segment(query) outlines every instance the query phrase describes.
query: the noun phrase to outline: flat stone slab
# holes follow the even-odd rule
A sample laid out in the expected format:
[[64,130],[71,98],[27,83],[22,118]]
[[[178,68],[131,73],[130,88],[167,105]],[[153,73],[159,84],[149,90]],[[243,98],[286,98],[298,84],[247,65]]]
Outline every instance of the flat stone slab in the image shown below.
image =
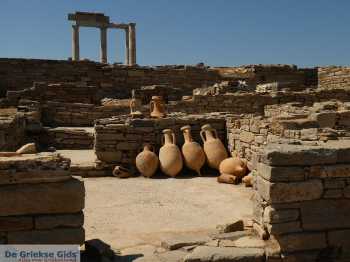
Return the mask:
[[251,248],[221,247],[217,247],[199,246],[193,250],[193,252],[189,254],[185,257],[184,262],[244,262],[262,262],[264,257],[264,249],[260,248]]
[[203,244],[211,240],[210,236],[205,235],[191,234],[179,234],[165,240],[161,242],[161,246],[166,249],[171,250],[173,250],[181,248],[186,246],[199,245]]

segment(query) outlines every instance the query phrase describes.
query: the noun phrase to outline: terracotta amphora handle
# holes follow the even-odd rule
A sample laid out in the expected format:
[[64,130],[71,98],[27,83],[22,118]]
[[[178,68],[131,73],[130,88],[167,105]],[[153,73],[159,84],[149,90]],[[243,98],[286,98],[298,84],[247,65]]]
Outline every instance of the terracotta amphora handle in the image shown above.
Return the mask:
[[176,137],[174,133],[175,132],[172,132],[172,136],[173,144],[177,145],[176,144]]
[[215,129],[210,130],[213,132],[215,138],[218,139],[218,137],[217,130]]
[[207,142],[206,141],[205,131],[203,130],[201,130],[200,133],[201,138],[203,142]]
[[154,101],[150,101],[150,113],[152,113],[154,108]]

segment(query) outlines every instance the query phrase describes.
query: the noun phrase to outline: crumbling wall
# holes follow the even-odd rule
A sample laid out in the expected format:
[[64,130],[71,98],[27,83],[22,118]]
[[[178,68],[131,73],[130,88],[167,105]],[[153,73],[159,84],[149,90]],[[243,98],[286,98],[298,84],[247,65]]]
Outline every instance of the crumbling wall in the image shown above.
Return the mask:
[[22,144],[25,140],[25,132],[26,124],[25,119],[23,114],[17,112],[17,108],[8,108],[6,109],[0,109],[0,151],[14,151],[18,149]]
[[0,157],[0,244],[83,244],[85,239],[85,235],[83,227],[84,217],[82,210],[84,206],[85,191],[83,182],[71,177],[69,170],[70,160],[63,158],[56,154],[48,153],[43,153],[36,155],[24,155],[17,157]]
[[303,104],[306,106],[312,106],[314,102],[328,101],[332,99],[340,101],[350,101],[350,93],[344,90],[338,89],[336,90],[325,90],[309,92],[279,92],[275,94],[243,93],[220,95],[210,96],[196,95],[189,99],[170,103],[167,107],[169,112],[181,112],[195,114],[215,112],[227,112],[237,114],[257,114],[262,115],[264,112],[265,105],[280,105],[292,102],[298,102]]
[[76,127],[93,126],[95,120],[98,119],[111,117],[113,116],[129,114],[130,110],[129,105],[97,106],[93,104],[70,103],[66,103],[52,102],[50,101],[42,105],[42,121],[44,125],[49,126],[69,126]]
[[322,89],[337,89],[341,88],[346,89],[350,89],[350,67],[331,66],[329,67],[319,67],[318,70],[318,87]]
[[350,179],[350,142],[346,141],[330,141],[320,146],[275,144],[268,145],[263,152],[262,162],[258,165],[256,181],[256,190],[254,200],[254,220],[258,228],[266,231],[277,240],[280,246],[282,257],[292,259],[296,261],[334,261],[339,258],[346,262],[350,257],[350,244],[349,240],[350,226]]
[[213,115],[201,115],[177,116],[175,115],[171,117],[160,119],[138,119],[125,121],[120,119],[103,119],[96,121],[95,128],[95,138],[94,147],[96,155],[99,160],[108,164],[122,164],[130,167],[134,166],[136,157],[142,148],[144,143],[150,143],[155,147],[157,154],[161,146],[162,130],[170,128],[174,131],[177,139],[177,144],[180,148],[183,143],[183,137],[180,128],[185,125],[191,125],[194,140],[201,143],[199,134],[201,126],[205,124],[211,124],[213,128],[217,129],[219,137],[226,143],[226,130],[224,118]]

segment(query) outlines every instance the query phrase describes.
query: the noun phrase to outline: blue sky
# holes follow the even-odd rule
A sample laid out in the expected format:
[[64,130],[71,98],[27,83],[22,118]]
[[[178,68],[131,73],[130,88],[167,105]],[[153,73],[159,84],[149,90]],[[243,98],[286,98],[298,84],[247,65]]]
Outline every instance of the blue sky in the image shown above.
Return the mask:
[[[142,65],[177,64],[195,64],[199,62],[215,66],[229,66],[262,63],[286,63],[301,66],[328,65],[350,65],[350,0],[344,0],[282,0],[146,0],[1,0],[0,11],[0,57],[12,57],[66,59],[71,55],[71,26],[66,17],[69,12],[82,11],[104,12],[114,22],[137,22],[137,62]],[[81,57],[98,60],[99,54],[99,33],[97,29],[82,28],[80,36]],[[110,62],[115,62],[117,56],[119,62],[124,60],[124,36],[122,31],[110,30],[108,36],[108,56]]]

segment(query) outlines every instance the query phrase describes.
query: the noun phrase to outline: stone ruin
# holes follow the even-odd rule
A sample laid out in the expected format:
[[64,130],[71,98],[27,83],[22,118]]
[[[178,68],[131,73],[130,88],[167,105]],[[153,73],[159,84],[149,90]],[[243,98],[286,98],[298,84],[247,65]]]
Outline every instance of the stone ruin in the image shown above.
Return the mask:
[[[127,65],[107,65],[105,43],[102,43],[102,62],[79,61],[78,26],[98,26],[105,33],[106,28],[122,28],[132,35],[135,27],[110,23],[108,16],[77,13],[68,17],[75,21],[73,39],[73,61],[22,59],[0,59],[0,148],[2,152],[14,152],[23,144],[34,143],[39,153],[0,157],[0,244],[83,244],[85,240],[83,225],[85,196],[84,179],[111,176],[114,166],[123,166],[136,176],[135,159],[144,143],[152,143],[158,152],[161,145],[162,130],[168,128],[174,129],[179,146],[184,142],[179,129],[185,125],[191,125],[195,141],[200,141],[199,132],[202,125],[210,123],[218,132],[219,137],[228,149],[247,161],[247,165],[254,182],[251,189],[252,217],[224,226],[217,232],[204,238],[184,237],[172,238],[162,242],[163,251],[153,253],[151,261],[349,261],[350,252],[350,67],[327,67],[304,68],[288,65],[251,65],[235,67],[175,66],[163,66],[149,67],[136,65],[136,50],[128,50]],[[163,96],[166,103],[167,116],[159,119],[149,118],[149,102],[153,96]],[[96,158],[83,164],[63,154],[68,151],[79,155],[86,151],[92,152]],[[130,118],[130,101],[132,97],[140,102],[138,110],[143,114],[143,118]],[[186,176],[189,171],[184,168],[182,176]],[[131,49],[136,44],[128,42]],[[228,185],[235,190],[236,185]]]

